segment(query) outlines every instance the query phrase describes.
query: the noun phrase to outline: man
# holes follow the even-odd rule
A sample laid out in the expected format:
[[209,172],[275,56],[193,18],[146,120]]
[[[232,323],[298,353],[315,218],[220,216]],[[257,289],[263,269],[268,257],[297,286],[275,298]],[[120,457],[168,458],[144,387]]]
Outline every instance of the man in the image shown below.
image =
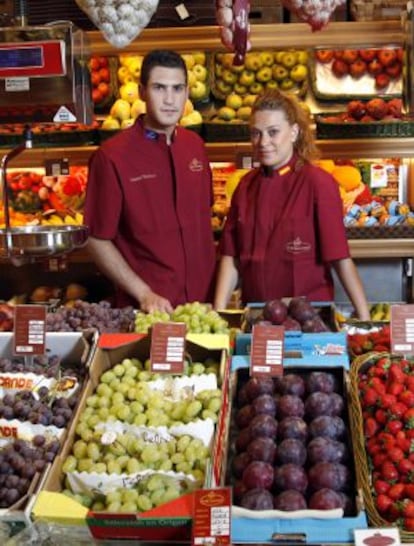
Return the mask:
[[215,261],[215,252],[211,224],[212,184],[211,172],[203,141],[197,134],[177,125],[188,97],[187,69],[181,56],[173,51],[155,50],[145,56],[141,70],[140,96],[146,103],[146,114],[140,116],[132,127],[125,129],[104,143],[91,157],[85,208],[85,224],[89,226],[90,234],[88,248],[94,260],[103,273],[114,282],[117,288],[117,306],[132,304],[147,312],[157,310],[171,312],[176,305],[187,302],[211,300]]

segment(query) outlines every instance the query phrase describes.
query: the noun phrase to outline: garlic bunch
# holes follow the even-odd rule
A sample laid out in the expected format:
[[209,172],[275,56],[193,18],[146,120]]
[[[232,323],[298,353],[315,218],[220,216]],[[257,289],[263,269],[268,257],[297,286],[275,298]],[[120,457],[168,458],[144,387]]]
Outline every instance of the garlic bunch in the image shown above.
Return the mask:
[[158,0],[76,0],[77,5],[83,10],[99,30],[101,30],[106,40],[115,47],[121,48],[130,44],[149,23],[158,6]]
[[292,12],[296,14],[299,19],[310,24],[313,30],[319,30],[328,23],[332,14],[336,8],[345,3],[345,0],[282,0],[283,6]]

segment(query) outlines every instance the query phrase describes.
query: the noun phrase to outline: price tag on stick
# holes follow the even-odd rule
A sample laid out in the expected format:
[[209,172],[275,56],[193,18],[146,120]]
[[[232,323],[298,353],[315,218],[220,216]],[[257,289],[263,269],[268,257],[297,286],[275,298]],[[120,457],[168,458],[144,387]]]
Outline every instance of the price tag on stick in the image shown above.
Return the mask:
[[231,506],[232,502],[231,489],[227,487],[221,488],[195,490],[194,501],[193,524],[192,546],[224,546],[231,545]]
[[186,325],[183,323],[155,323],[152,327],[151,347],[150,352],[151,371],[155,373],[167,373],[182,374],[184,371],[184,355],[185,347]]
[[41,305],[16,305],[14,315],[14,346],[13,350],[15,355],[22,355],[26,356],[37,355],[41,355],[45,353],[46,312],[46,307]]
[[275,325],[257,324],[253,326],[252,333],[251,360],[250,375],[264,375],[277,376],[283,374],[284,335],[284,327]]
[[406,356],[414,354],[414,304],[405,304],[401,305],[391,305],[391,353],[397,354],[401,354]]

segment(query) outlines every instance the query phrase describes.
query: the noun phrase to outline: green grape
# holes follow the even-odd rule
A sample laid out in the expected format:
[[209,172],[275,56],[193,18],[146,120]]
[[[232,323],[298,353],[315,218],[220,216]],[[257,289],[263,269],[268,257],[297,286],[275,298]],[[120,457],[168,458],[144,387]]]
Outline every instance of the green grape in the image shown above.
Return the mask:
[[77,459],[75,456],[69,455],[66,459],[62,467],[62,472],[67,473],[73,472],[76,470],[77,466]]
[[119,465],[118,461],[114,460],[111,460],[107,462],[107,470],[109,474],[121,474],[122,472],[121,466]]
[[178,401],[172,409],[170,416],[171,419],[175,421],[182,421],[186,410],[186,405],[187,403],[183,401]]
[[151,378],[151,373],[147,371],[140,371],[138,375],[139,379],[139,381],[146,382],[150,380]]
[[191,438],[189,435],[184,435],[180,437],[179,438],[177,442],[177,450],[181,452],[184,452],[188,445],[190,444]]
[[[130,405],[131,412],[132,412],[136,415],[138,415],[144,411],[144,406],[134,398],[134,402],[133,400]],[[135,390],[135,394],[138,392],[134,389]]]
[[181,463],[177,463],[175,468],[177,472],[181,472],[185,474],[190,474],[192,467],[192,465],[187,462],[179,462]]
[[124,381],[127,378],[134,379],[136,378],[139,371],[139,368],[136,366],[134,365],[126,369],[124,379],[125,377]]
[[86,429],[82,431],[80,435],[81,439],[87,442],[91,441],[93,438],[93,433],[91,429],[87,428]]
[[138,496],[137,501],[137,506],[139,510],[144,511],[150,510],[152,507],[152,503],[149,497],[145,495],[142,494]]
[[127,502],[123,504],[122,504],[119,510],[119,513],[135,513],[138,511],[137,508],[137,504],[134,502]]
[[107,407],[103,407],[105,408],[100,408],[98,412],[99,419],[102,421],[106,421],[109,415],[110,415],[109,410]]
[[128,502],[132,502],[136,503],[137,500],[139,495],[138,491],[136,489],[132,488],[133,489],[124,489],[122,492],[122,502],[124,503]]
[[117,513],[119,512],[121,507],[121,503],[119,501],[115,501],[106,505],[106,511],[113,513]]
[[83,458],[87,456],[87,443],[82,440],[78,440],[73,444],[72,451],[73,453],[76,458],[79,459]]
[[98,396],[96,395],[90,395],[86,400],[86,405],[92,408],[96,408],[98,404]]
[[116,414],[118,418],[122,421],[126,421],[131,415],[130,409],[128,405],[123,405],[118,409]]
[[191,472],[191,473],[196,480],[200,483],[204,483],[205,477],[205,476],[204,472],[200,469],[193,469]]
[[130,458],[128,455],[121,455],[117,460],[121,468],[124,469],[126,468]]
[[205,371],[205,366],[201,363],[194,363],[192,367],[192,374],[197,375],[202,375]]
[[110,383],[109,385],[112,391],[115,392],[119,389],[120,383],[121,385],[120,379],[114,376],[114,378]]
[[192,419],[198,415],[201,412],[202,408],[202,404],[199,400],[195,400],[191,402],[190,402],[187,407],[184,413],[184,417],[188,419]]
[[195,461],[198,457],[197,458],[197,454],[193,447],[191,445],[187,445],[189,446],[185,449],[184,454],[186,460],[191,466],[192,467]]
[[102,374],[100,378],[100,381],[103,383],[110,384],[112,380],[116,379],[115,378],[115,374],[110,370],[108,370]]
[[98,408],[108,408],[110,404],[110,398],[108,397],[100,396],[98,402]]
[[123,404],[125,399],[123,393],[117,391],[117,392],[114,393],[112,397],[112,405]]
[[92,429],[100,422],[99,415],[95,413],[95,414],[88,418],[88,421],[87,421],[90,428]]
[[120,442],[116,441],[108,446],[109,453],[110,452],[114,454],[114,455],[119,456],[125,455],[126,451],[126,448]]
[[142,413],[135,416],[133,420],[133,424],[137,426],[141,426],[145,425],[147,421],[147,417],[146,414]]
[[88,457],[94,461],[98,460],[100,456],[100,449],[97,443],[93,442],[89,442],[86,449],[87,455]]
[[125,372],[125,369],[123,365],[121,364],[116,364],[112,369],[113,372],[116,377],[118,377],[118,378],[123,376]]
[[154,463],[158,461],[161,457],[161,455],[156,446],[152,444],[150,444],[145,446],[142,450],[141,454],[141,458],[144,463]]
[[127,400],[131,401],[135,401],[136,400],[137,392],[136,388],[132,387],[130,388],[129,388],[126,394],[126,396]]
[[176,465],[180,463],[185,461],[185,457],[183,453],[176,453],[172,455],[170,459],[173,464]]
[[121,503],[122,497],[122,493],[120,489],[116,489],[116,490],[108,492],[105,497],[105,500],[106,504],[110,504],[116,502]]
[[197,438],[192,438],[190,443],[189,446],[190,447],[191,447],[197,452],[205,447],[201,439]]
[[153,506],[158,506],[163,503],[163,498],[165,494],[165,490],[164,488],[160,488],[155,490],[151,492],[150,497],[151,503],[152,501]]
[[208,409],[213,412],[217,413],[220,411],[222,403],[221,398],[220,398],[215,397],[210,399],[207,409]]
[[[126,398],[126,395],[131,386],[130,380],[129,379],[126,381],[122,380],[118,388],[118,393],[122,394],[124,399]],[[135,382],[132,378],[132,384],[135,385]]]
[[92,511],[99,512],[105,510],[105,506],[103,502],[99,501],[94,501],[91,507]]
[[82,431],[87,430],[88,430],[88,427],[86,423],[80,421],[76,426],[75,431],[77,435],[81,435]]
[[78,461],[78,467],[77,467],[79,472],[89,472],[93,464],[93,460],[89,458],[83,458]]
[[126,468],[127,473],[130,474],[134,474],[138,472],[142,469],[142,467],[138,460],[134,458],[130,458],[127,463]]
[[108,397],[108,398],[112,395],[112,391],[108,385],[104,383],[101,382],[97,387],[96,392],[100,397]]
[[98,463],[93,464],[89,471],[89,472],[102,473],[106,473],[107,471],[107,466],[105,463],[101,462],[96,462]]
[[165,492],[162,498],[162,503],[170,502],[171,501],[179,497],[181,494],[180,490],[176,488],[170,487],[168,487]]
[[165,459],[167,460],[163,460],[160,465],[159,468],[160,471],[168,471],[172,470],[173,466],[173,464],[171,460],[169,459]]
[[153,491],[162,487],[163,487],[163,480],[161,475],[157,474],[153,474],[146,480],[146,484],[145,485],[147,490],[149,491]]

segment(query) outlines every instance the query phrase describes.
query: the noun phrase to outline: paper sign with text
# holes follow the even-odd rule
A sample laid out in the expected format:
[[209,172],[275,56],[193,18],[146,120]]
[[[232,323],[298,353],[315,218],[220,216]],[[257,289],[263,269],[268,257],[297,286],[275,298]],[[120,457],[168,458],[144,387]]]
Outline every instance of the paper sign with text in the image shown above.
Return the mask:
[[27,356],[36,355],[41,355],[45,353],[46,317],[46,307],[41,305],[16,305],[14,312],[14,344],[13,351],[15,355],[23,355]]
[[354,532],[355,546],[400,546],[401,544],[399,532],[398,528],[393,527],[391,528],[361,529],[355,529]]
[[194,500],[193,527],[192,546],[222,546],[231,545],[231,508],[232,500],[231,489],[227,487],[222,488],[206,489],[195,491]]
[[151,371],[155,373],[167,373],[182,374],[184,370],[184,359],[186,328],[185,323],[174,323],[157,323],[152,326],[150,358],[151,366]]
[[414,354],[414,304],[405,304],[401,305],[391,305],[391,353],[397,354],[410,355]]
[[283,374],[284,337],[284,327],[280,326],[263,324],[257,324],[253,326],[252,333],[251,358],[250,375],[264,375],[277,376]]

